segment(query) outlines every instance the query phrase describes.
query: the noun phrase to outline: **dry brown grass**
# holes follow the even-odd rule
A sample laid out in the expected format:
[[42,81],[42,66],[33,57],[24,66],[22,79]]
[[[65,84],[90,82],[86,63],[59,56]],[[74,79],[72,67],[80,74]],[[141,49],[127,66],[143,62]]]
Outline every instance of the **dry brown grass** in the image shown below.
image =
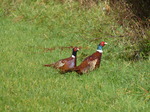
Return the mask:
[[84,8],[89,8],[94,6],[97,5],[99,4],[97,3],[101,0],[54,0],[56,1],[60,1],[58,2],[64,3],[69,2],[70,3],[74,1],[79,2],[80,5],[86,7]]

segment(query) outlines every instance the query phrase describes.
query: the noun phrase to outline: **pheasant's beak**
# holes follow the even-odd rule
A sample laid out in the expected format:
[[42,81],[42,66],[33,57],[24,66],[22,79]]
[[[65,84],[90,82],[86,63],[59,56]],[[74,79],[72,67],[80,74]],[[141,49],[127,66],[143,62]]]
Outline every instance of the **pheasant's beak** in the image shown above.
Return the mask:
[[105,42],[104,44],[106,45],[108,43]]
[[79,51],[79,48],[76,49]]

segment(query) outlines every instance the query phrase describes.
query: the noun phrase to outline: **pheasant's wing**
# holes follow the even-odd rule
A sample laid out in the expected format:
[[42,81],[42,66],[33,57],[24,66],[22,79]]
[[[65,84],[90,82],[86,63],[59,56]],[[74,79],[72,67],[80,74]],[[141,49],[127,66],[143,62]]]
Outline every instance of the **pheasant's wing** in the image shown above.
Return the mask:
[[92,56],[90,56],[86,58],[85,59],[75,70],[76,71],[79,73],[88,73],[86,72],[91,71],[95,69],[96,67],[96,63],[97,65],[98,59],[96,57],[91,55]]
[[88,63],[90,67],[89,66],[89,71],[91,71],[95,69],[96,67],[96,65],[98,61],[98,59],[95,59],[88,62]]
[[56,62],[54,65],[55,68],[59,68],[64,66],[66,62],[63,60],[59,60],[61,61]]

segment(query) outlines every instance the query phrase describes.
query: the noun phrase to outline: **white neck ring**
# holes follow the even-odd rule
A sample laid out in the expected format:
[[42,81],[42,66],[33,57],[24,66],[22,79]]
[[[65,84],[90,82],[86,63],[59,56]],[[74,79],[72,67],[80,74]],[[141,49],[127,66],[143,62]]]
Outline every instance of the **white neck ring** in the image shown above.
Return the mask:
[[74,54],[73,56],[72,54],[72,58],[75,58]]
[[100,53],[104,52],[101,50],[100,50],[96,50]]

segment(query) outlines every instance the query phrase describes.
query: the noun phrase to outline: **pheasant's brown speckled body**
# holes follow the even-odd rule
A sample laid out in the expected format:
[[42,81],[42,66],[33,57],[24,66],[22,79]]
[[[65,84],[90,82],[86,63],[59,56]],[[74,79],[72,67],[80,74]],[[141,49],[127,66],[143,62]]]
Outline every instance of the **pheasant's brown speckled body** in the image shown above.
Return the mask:
[[81,74],[86,73],[95,69],[99,67],[100,65],[100,64],[102,53],[96,52],[95,53],[88,57],[84,59],[84,61],[78,66],[73,70],[75,71],[79,74]]
[[103,50],[102,52],[102,47],[106,44],[108,43],[105,42],[101,42],[98,46],[97,51],[83,60],[83,62],[78,66],[72,69],[72,71],[76,71],[78,74],[82,74],[86,73],[90,71],[92,71],[100,66],[100,65],[102,54]]
[[65,73],[70,71],[69,70],[75,67],[76,67],[76,54],[79,49],[80,48],[74,47],[73,49],[72,56],[68,58],[63,59],[51,64],[45,65],[44,66],[48,67],[52,67],[60,70],[61,73]]

